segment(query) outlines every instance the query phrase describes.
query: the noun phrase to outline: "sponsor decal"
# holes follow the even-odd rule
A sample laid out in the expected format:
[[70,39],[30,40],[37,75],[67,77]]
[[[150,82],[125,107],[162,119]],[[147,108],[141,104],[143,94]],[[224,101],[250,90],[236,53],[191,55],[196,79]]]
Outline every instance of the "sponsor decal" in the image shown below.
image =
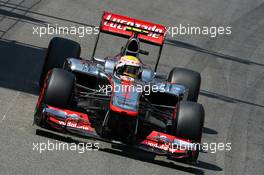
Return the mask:
[[120,34],[122,35],[131,36],[133,32],[132,33],[131,28],[135,30],[132,31],[140,31],[138,37],[139,38],[143,40],[147,41],[160,45],[162,45],[165,37],[166,30],[165,26],[158,24],[151,23],[146,21],[136,19],[125,16],[120,15],[107,12],[105,12],[103,16],[102,21],[101,31],[103,31]]
[[164,30],[160,28],[159,29],[157,25],[147,25],[147,23],[140,23],[135,20],[133,20],[128,18],[126,19],[127,20],[116,17],[112,17],[114,16],[112,14],[108,14],[104,22],[104,26],[107,26],[112,28],[116,28],[120,30],[124,30],[125,31],[128,26],[144,29],[153,32],[151,32],[147,35],[154,38],[159,38],[160,34],[164,33]]
[[[77,125],[77,123],[75,122],[67,122],[67,126],[70,127],[74,128],[81,129],[89,131],[89,127],[84,125]],[[59,124],[63,126],[66,126],[66,122],[62,121],[58,121],[58,125]]]
[[161,149],[166,151],[169,150],[169,145],[165,144],[161,144],[149,141],[147,141],[143,144],[149,145],[148,146],[156,148]]

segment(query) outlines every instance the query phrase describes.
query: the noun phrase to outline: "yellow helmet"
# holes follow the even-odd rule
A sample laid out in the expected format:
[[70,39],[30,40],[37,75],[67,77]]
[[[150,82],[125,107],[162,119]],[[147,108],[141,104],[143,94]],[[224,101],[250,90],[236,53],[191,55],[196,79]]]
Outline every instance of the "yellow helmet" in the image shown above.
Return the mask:
[[141,64],[140,60],[136,57],[128,55],[124,55],[126,56],[121,57],[119,61],[116,66],[116,73],[120,75],[128,76],[132,78],[138,78],[138,76],[140,72],[141,68]]

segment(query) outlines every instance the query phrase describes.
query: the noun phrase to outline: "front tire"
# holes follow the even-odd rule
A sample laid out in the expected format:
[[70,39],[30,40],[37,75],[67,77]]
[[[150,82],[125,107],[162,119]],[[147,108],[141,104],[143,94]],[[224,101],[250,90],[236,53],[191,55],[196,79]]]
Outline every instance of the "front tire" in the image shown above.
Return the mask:
[[[174,122],[173,121],[174,127],[173,134],[177,137],[191,140],[195,143],[200,143],[201,141],[202,134],[202,130],[204,123],[204,109],[202,105],[198,103],[185,101],[186,102],[180,102],[178,114]],[[194,150],[196,151],[190,151],[188,161],[192,162],[196,162],[199,154],[199,149]]]
[[74,88],[75,78],[74,74],[73,74],[62,69],[58,69],[56,68],[54,69],[53,69],[50,75],[47,79],[46,86],[46,88],[44,92],[43,102],[46,104],[56,107],[62,108],[66,108],[70,106],[72,101],[73,94]]

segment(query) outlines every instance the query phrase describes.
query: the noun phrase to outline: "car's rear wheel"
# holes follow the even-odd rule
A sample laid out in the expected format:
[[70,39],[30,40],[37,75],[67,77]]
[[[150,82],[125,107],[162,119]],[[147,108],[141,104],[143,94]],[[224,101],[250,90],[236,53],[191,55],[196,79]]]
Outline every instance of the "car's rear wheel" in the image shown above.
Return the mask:
[[175,83],[183,85],[189,89],[189,92],[187,100],[190,101],[197,102],[200,89],[201,82],[201,78],[200,73],[199,73],[195,71],[184,68],[173,68],[170,73],[168,78],[168,82]]
[[55,37],[50,41],[47,52],[42,69],[40,78],[39,83],[39,85],[40,89],[43,85],[43,82],[45,78],[48,71],[54,68],[62,68],[65,60],[70,57],[77,58],[81,57],[80,56],[81,50],[80,44],[74,41],[68,39],[57,37]]
[[62,69],[54,68],[50,74],[48,74],[48,76],[46,84],[46,88],[44,92],[43,101],[44,103],[52,106],[62,108],[66,108],[70,106],[71,104],[73,95],[75,78],[74,74],[73,74]]
[[[178,114],[173,122],[173,134],[177,137],[191,140],[195,143],[199,143],[201,142],[203,123],[204,125],[204,109],[202,105],[198,103],[185,101],[186,102],[180,102],[178,110]],[[198,149],[194,152],[190,151],[189,160],[194,163],[197,159],[199,154],[199,149]]]

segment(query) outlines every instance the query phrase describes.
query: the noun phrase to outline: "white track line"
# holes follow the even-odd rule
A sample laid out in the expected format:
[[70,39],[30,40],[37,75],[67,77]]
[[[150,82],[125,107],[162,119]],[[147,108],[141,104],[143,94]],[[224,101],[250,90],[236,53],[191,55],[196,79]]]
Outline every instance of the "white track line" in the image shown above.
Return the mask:
[[0,123],[4,123],[3,122],[5,119],[8,113],[15,104],[17,99],[20,94],[20,92],[17,92],[14,98],[10,101],[9,105],[2,118],[0,122]]

